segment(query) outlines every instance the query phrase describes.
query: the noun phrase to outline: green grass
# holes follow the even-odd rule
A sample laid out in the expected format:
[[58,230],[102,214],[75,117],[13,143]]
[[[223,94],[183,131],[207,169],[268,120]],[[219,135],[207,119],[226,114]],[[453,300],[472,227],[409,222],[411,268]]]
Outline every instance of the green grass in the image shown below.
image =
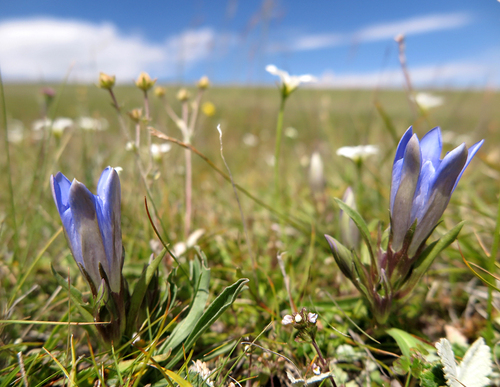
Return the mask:
[[[433,343],[445,335],[443,324],[452,324],[471,340],[486,334],[484,287],[464,264],[456,243],[441,253],[410,299],[395,309],[386,327],[375,323],[356,289],[344,278],[334,262],[323,234],[339,237],[339,209],[333,198],[342,196],[347,186],[362,187],[363,197],[357,197],[359,209],[375,239],[379,223],[382,230],[388,228],[390,179],[396,144],[374,103],[380,105],[400,137],[411,124],[420,138],[434,126],[468,137],[467,146],[485,137],[487,143],[465,173],[432,239],[444,234],[461,220],[467,220],[458,240],[464,258],[486,268],[496,220],[499,170],[500,94],[489,91],[441,91],[446,103],[425,115],[413,116],[404,91],[300,89],[290,96],[285,109],[284,126],[297,128],[297,138],[283,137],[281,156],[282,207],[289,221],[281,220],[240,191],[239,195],[257,267],[253,269],[237,204],[231,185],[203,160],[193,154],[193,228],[206,230],[197,243],[207,257],[211,273],[208,302],[239,278],[250,278],[249,287],[206,333],[198,339],[189,356],[207,361],[211,369],[218,369],[216,386],[231,382],[228,375],[244,384],[248,376],[261,385],[285,383],[289,362],[256,346],[246,355],[240,341],[254,341],[261,347],[288,357],[304,375],[316,354],[310,344],[294,341],[292,329],[281,325],[282,316],[291,309],[276,254],[287,251],[283,257],[295,305],[319,312],[318,344],[327,360],[337,359],[351,381],[370,374],[373,386],[389,382],[379,370],[365,371],[371,365],[362,343],[368,345],[384,373],[398,379],[390,367],[394,359],[386,352],[402,353],[386,330],[397,327]],[[83,316],[52,274],[51,266],[89,299],[88,287],[75,264],[62,233],[47,244],[62,226],[51,195],[49,177],[61,170],[69,179],[77,178],[94,193],[100,173],[107,165],[122,167],[122,229],[125,252],[124,276],[133,285],[153,252],[152,243],[157,240],[143,204],[146,194],[133,154],[127,151],[108,93],[92,85],[53,85],[58,94],[48,116],[76,118],[83,115],[106,118],[111,126],[103,132],[66,131],[60,139],[50,136],[43,141],[34,139],[30,124],[41,117],[40,85],[6,84],[5,88],[7,120],[18,119],[25,125],[25,138],[19,143],[10,143],[10,172],[3,151],[0,156],[1,177],[0,204],[0,303],[3,320],[52,321],[83,321]],[[18,353],[22,354],[26,380],[29,386],[56,384],[92,385],[99,378],[132,386],[155,382],[162,386],[175,384],[143,361],[158,326],[152,322],[142,335],[145,355],[129,345],[115,349],[115,355],[100,342],[94,326],[7,324],[0,325],[0,386],[24,384]],[[215,116],[200,115],[192,144],[225,173],[216,127],[220,123],[223,132],[224,154],[235,181],[261,201],[274,207],[273,167],[266,162],[274,152],[279,92],[271,88],[213,88],[208,89],[202,100],[215,103]],[[184,240],[184,150],[173,143],[172,148],[147,176],[160,224],[160,235],[172,246]],[[367,160],[359,183],[354,163],[335,154],[337,147],[362,144],[378,144],[381,153]],[[194,292],[180,269],[172,278],[179,288],[176,303],[164,321],[167,326],[179,313],[178,322],[184,319]],[[326,189],[316,195],[309,188],[307,162],[314,151],[320,152],[325,166]],[[151,96],[152,127],[181,140],[181,135],[157,98]],[[124,112],[143,105],[141,92],[134,87],[116,87],[116,96]],[[178,264],[165,258],[159,269],[159,282],[164,289],[167,276]],[[178,113],[180,106],[175,99],[176,87],[169,86],[166,97]],[[196,254],[192,248],[179,261],[185,272]],[[354,360],[344,360],[338,348],[354,347]],[[255,147],[246,146],[242,140],[248,132],[260,139]],[[12,218],[8,178],[12,178],[16,219]],[[475,309],[469,307],[471,289],[480,290]],[[185,376],[182,361],[169,370]],[[70,335],[79,361],[77,365],[72,361]],[[495,324],[490,343],[499,338],[498,328]],[[147,150],[141,149],[141,156],[147,165]],[[369,340],[354,324],[378,341]],[[132,122],[125,117],[132,135]],[[446,152],[455,147],[445,143]]]

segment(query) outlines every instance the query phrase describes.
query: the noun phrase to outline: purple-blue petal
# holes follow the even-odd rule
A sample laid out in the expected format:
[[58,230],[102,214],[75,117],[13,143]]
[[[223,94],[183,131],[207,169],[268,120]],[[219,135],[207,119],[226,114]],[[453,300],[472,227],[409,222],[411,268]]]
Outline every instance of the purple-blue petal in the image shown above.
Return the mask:
[[99,270],[99,262],[103,265],[104,269],[108,265],[105,252],[101,233],[96,212],[96,197],[81,183],[74,179],[69,194],[69,203],[72,211],[74,224],[75,234],[79,237],[81,246],[81,252],[83,259],[83,265],[86,271],[92,280],[96,289],[97,289],[101,281]]
[[117,172],[112,168],[108,166],[103,172],[99,181],[97,189],[98,195],[96,198],[96,207],[97,217],[103,240],[107,259],[108,267],[105,266],[110,283],[111,289],[116,292],[119,292],[121,284],[121,271],[123,264],[121,230],[121,192],[120,181]]
[[437,223],[444,212],[449,202],[454,185],[466,162],[467,158],[467,148],[463,144],[448,153],[442,161],[438,170],[436,171],[434,181],[430,188],[430,194],[425,204],[425,208],[417,210],[424,215],[419,220],[409,251],[410,255],[414,253],[429,234]]
[[420,142],[422,157],[424,163],[429,159],[432,163],[435,169],[439,168],[440,160],[442,149],[442,139],[440,129],[438,126],[430,131],[424,136]]
[[432,163],[429,159],[423,165],[421,171],[417,188],[413,202],[412,212],[411,219],[412,224],[416,219],[421,220],[425,213],[426,207],[430,194],[430,188],[435,180],[436,172]]
[[399,160],[395,162],[393,166],[392,177],[391,189],[390,200],[390,211],[392,212],[393,210],[395,197],[397,192],[399,188],[401,177],[401,173],[403,165],[403,159],[399,159]]
[[401,139],[399,143],[397,148],[395,157],[394,162],[395,163],[399,160],[403,158],[405,153],[406,147],[409,141],[413,135],[412,126],[410,126],[404,134]]
[[393,238],[392,243],[395,250],[398,251],[402,246],[406,232],[411,225],[411,216],[414,198],[420,175],[422,162],[419,142],[417,136],[413,135],[407,145],[404,156],[399,187],[394,200],[393,210],[391,213],[393,232]]
[[456,181],[452,191],[452,193],[455,189],[465,170],[469,164],[472,159],[478,151],[483,144],[484,143],[484,139],[483,139],[469,148],[468,153],[467,160],[463,168]]
[[51,186],[53,197],[60,215],[69,207],[68,198],[69,190],[71,186],[71,182],[59,171],[55,176],[51,175]]

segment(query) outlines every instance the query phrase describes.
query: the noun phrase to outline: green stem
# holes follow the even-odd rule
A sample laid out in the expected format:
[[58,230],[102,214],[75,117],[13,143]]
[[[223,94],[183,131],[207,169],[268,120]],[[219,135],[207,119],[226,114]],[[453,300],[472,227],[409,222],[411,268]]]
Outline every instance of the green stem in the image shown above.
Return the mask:
[[[494,234],[493,242],[490,255],[488,263],[488,271],[492,274],[495,270],[496,257],[497,257],[500,240],[500,198],[499,196],[496,224]],[[488,319],[487,323],[488,339],[490,345],[492,344],[490,340],[494,337],[493,326],[493,289],[490,287],[488,287],[488,294],[487,311]]]
[[9,143],[8,138],[7,117],[5,97],[3,82],[2,78],[0,73],[0,89],[1,93],[2,103],[1,107],[3,116],[3,124],[5,132],[4,140],[5,146],[6,161],[7,165],[8,183],[9,194],[10,198],[11,211],[12,223],[13,221],[14,240],[15,244],[14,248],[14,252],[18,252],[19,242],[19,237],[17,225],[14,198],[14,193],[12,179],[12,175],[10,158]]
[[281,146],[282,133],[283,127],[283,123],[284,109],[286,100],[286,96],[282,96],[277,120],[276,133],[275,153],[274,158],[274,174],[275,196],[277,202],[279,198],[279,186],[280,188],[279,179],[279,162]]

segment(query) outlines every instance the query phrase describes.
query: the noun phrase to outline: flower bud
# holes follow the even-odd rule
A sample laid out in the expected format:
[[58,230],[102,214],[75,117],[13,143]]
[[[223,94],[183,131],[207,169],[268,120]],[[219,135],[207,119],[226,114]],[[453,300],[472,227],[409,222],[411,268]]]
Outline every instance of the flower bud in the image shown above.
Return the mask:
[[128,112],[129,117],[135,122],[138,123],[142,118],[142,108],[135,108]]
[[151,79],[151,77],[145,72],[141,72],[135,83],[137,87],[145,92],[152,88],[154,85],[157,79]]
[[337,264],[344,275],[349,279],[353,279],[353,269],[354,271],[352,253],[344,246],[334,238],[326,234],[325,237],[330,246],[333,256]]
[[[348,249],[352,249],[358,246],[360,239],[359,231],[357,227],[353,221],[345,211],[341,210],[340,215],[340,223],[341,239],[343,243]],[[346,204],[353,209],[357,210],[355,201],[355,197],[351,187],[348,187],[345,192],[342,200]]]
[[115,84],[116,77],[114,75],[112,76],[106,74],[102,72],[100,72],[98,86],[101,88],[111,90]]
[[166,88],[161,86],[156,86],[154,90],[154,93],[156,97],[161,98],[166,95]]
[[190,96],[188,90],[184,88],[182,88],[178,91],[177,95],[177,99],[182,102],[184,102],[188,101]]
[[202,90],[204,90],[208,88],[210,84],[209,80],[207,76],[204,76],[200,78],[200,79],[197,83],[198,88]]

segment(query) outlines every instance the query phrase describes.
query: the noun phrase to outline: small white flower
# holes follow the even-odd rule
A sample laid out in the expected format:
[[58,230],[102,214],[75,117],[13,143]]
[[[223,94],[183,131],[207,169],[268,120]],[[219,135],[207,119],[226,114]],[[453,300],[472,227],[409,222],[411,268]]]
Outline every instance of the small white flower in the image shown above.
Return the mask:
[[90,117],[84,116],[79,118],[78,117],[77,123],[78,127],[83,130],[94,131],[100,131],[105,130],[107,129],[109,125],[107,120],[103,118],[98,119]]
[[47,128],[50,128],[52,121],[49,119],[41,119],[33,121],[32,126],[32,130],[36,132],[40,131]]
[[57,136],[61,136],[64,131],[65,130],[73,126],[73,120],[72,120],[68,118],[60,117],[61,118],[56,118],[52,124],[51,128],[53,133]]
[[265,160],[269,167],[270,165],[271,167],[275,165],[275,159],[274,155],[268,155],[265,159]]
[[130,141],[126,143],[125,148],[126,151],[134,151],[136,148],[135,143],[131,141]]
[[308,313],[308,321],[312,324],[316,324],[318,318],[318,314],[316,313],[310,313],[312,312]]
[[282,320],[282,325],[289,325],[293,323],[293,316],[291,315],[285,315]]
[[281,87],[283,92],[286,97],[293,91],[302,83],[306,83],[318,81],[314,76],[308,74],[299,76],[292,76],[287,72],[283,70],[278,69],[275,65],[266,65],[266,71],[273,75],[279,76],[281,80]]
[[290,126],[290,127],[285,128],[284,132],[285,136],[291,139],[293,139],[297,138],[299,133],[297,129],[293,127]]
[[243,140],[242,140],[245,145],[249,147],[254,147],[258,144],[259,140],[257,136],[251,133],[247,133],[243,136]]
[[159,161],[161,160],[162,154],[169,152],[171,148],[171,144],[169,143],[163,143],[161,144],[152,144],[150,149],[151,151],[152,156],[154,160]]
[[359,162],[364,160],[371,155],[378,154],[379,150],[377,146],[371,145],[360,145],[358,146],[347,146],[337,149],[336,154],[351,159],[356,162]]
[[294,319],[296,323],[298,323],[302,322],[302,317],[301,315],[297,313],[298,314],[296,314]]
[[315,375],[320,375],[321,373],[321,368],[315,363],[313,363],[312,370]]
[[422,110],[428,110],[432,108],[440,106],[444,103],[444,99],[443,97],[434,95],[429,93],[420,92],[415,95],[415,96],[414,100]]
[[12,143],[18,143],[22,141],[24,137],[24,125],[21,120],[14,119],[10,119],[7,124],[8,134],[8,141]]

